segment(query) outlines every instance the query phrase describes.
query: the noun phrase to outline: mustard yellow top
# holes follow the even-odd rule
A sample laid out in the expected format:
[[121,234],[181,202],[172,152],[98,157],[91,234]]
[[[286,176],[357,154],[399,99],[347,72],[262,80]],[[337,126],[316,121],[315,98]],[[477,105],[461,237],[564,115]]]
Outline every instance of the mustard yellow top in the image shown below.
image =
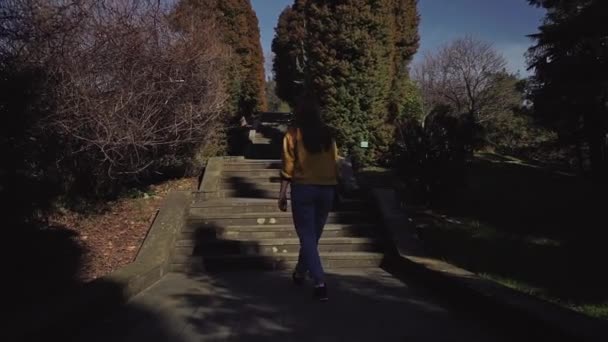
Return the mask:
[[337,165],[338,155],[336,143],[334,142],[329,150],[314,154],[307,151],[304,146],[300,129],[295,128],[290,128],[285,135],[283,140],[282,165],[281,175],[283,179],[287,179],[299,184],[330,185],[337,185],[338,172]]

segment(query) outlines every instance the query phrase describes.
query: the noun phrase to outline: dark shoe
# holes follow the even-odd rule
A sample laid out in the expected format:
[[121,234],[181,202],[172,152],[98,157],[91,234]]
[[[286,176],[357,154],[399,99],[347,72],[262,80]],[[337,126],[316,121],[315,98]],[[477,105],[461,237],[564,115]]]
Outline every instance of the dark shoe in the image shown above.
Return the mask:
[[328,301],[328,292],[327,287],[325,284],[321,286],[315,286],[314,289],[313,295],[316,300],[323,301]]
[[292,275],[292,279],[294,284],[300,286],[304,284],[305,280],[305,275],[299,274],[297,272],[293,272]]

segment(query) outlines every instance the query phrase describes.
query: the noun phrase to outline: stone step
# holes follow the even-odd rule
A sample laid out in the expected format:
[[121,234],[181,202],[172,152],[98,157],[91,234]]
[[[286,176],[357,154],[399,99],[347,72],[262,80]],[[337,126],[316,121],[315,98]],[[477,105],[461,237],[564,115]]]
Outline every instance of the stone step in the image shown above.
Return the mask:
[[225,159],[225,164],[241,164],[245,163],[250,164],[260,164],[275,163],[279,163],[282,161],[279,159],[265,159],[253,160],[247,159],[240,157],[236,157],[238,158],[231,158]]
[[[277,199],[280,189],[280,183],[261,183],[257,184],[253,183],[249,183],[245,181],[229,183],[220,182],[220,188],[215,197],[220,199],[225,198],[233,198],[238,197],[254,199]],[[292,188],[288,188],[288,195]]]
[[[251,256],[234,254],[220,255],[211,257],[191,256],[174,256],[171,266],[171,270],[175,272],[195,272],[202,269],[212,272],[250,269],[269,270],[292,269],[296,265],[298,258],[298,253],[283,253],[285,254],[270,256]],[[363,268],[378,267],[382,262],[384,257],[382,253],[365,252],[335,252],[327,253],[321,252],[320,255],[325,269],[354,268]]]
[[[215,198],[225,199],[230,198],[235,198],[239,197],[243,198],[260,199],[278,199],[279,190],[267,189],[246,189],[227,189],[221,190],[215,193]],[[288,197],[289,199],[289,192]]]
[[244,153],[248,158],[258,159],[263,158],[275,158],[280,157],[281,153],[281,147],[273,144],[268,145],[258,144],[250,144]]
[[[281,188],[281,183],[258,183],[236,182],[234,183],[220,183],[218,192],[217,193],[218,200],[229,198],[231,200],[235,198],[242,198],[254,200],[256,199],[263,200],[268,200],[277,199]],[[363,194],[357,194],[357,196],[353,195],[348,199],[353,199],[359,197],[360,199]],[[291,195],[291,187],[287,187],[287,194]],[[361,205],[357,208],[363,208]]]
[[258,165],[269,165],[280,164],[282,160],[278,159],[236,159],[232,160],[226,160],[224,164],[225,165],[241,164]]
[[222,176],[220,179],[222,184],[238,184],[242,183],[253,184],[281,184],[281,178],[278,171],[272,174],[264,175],[250,175],[244,172],[242,176]]
[[271,145],[273,142],[273,140],[269,138],[267,138],[263,136],[259,136],[255,135],[251,141],[251,142],[256,145]]
[[[292,212],[287,212],[265,213],[264,212],[254,213],[230,214],[219,213],[215,214],[209,214],[205,212],[200,208],[189,208],[189,215],[188,219],[189,223],[221,228],[221,227],[250,225],[254,226],[259,225],[289,225],[293,224]],[[343,224],[350,223],[366,223],[373,222],[373,217],[362,212],[350,211],[330,212],[327,222],[329,224],[334,224],[339,223]]]
[[[244,239],[252,239],[250,240],[273,238],[297,238],[297,234],[293,225],[271,225],[249,226],[229,226],[225,228],[209,228],[204,226],[188,225],[180,234],[177,240],[195,240],[218,239],[233,239],[237,240]],[[378,228],[375,224],[329,224],[324,227],[323,237],[331,238],[340,237],[368,237],[376,235]]]
[[260,129],[254,132],[252,136],[259,137],[270,138],[281,139],[285,133],[281,127],[281,125],[265,125],[261,127],[258,128]]
[[270,182],[265,182],[257,183],[246,181],[242,179],[234,180],[220,183],[220,190],[232,190],[255,191],[279,191],[281,184],[277,182],[274,183]]
[[[258,256],[273,256],[278,254],[293,253],[298,253],[300,247],[298,238],[277,238],[273,239],[245,240],[208,240],[204,241],[190,240],[182,240],[177,242],[175,249],[175,255],[194,255],[211,256],[229,254],[234,254]],[[380,246],[377,241],[371,238],[364,238],[344,237],[334,238],[324,237],[319,242],[319,252],[381,252]]]
[[[279,212],[277,205],[277,201],[273,199],[240,198],[236,197],[228,200],[195,200],[190,207],[195,208],[200,208],[202,214],[236,213],[271,212]],[[345,200],[335,201],[333,211],[351,211],[368,209],[371,207],[367,201],[346,199]],[[291,204],[288,202],[288,210],[291,211]]]
[[266,178],[275,177],[279,177],[281,172],[277,169],[271,169],[259,168],[255,169],[251,169],[233,170],[223,170],[222,174],[222,178],[225,179],[233,177],[242,178],[257,178],[262,177]]
[[[198,211],[201,215],[227,213],[237,214],[244,213],[252,213],[257,212],[272,213],[279,212],[277,204],[277,200],[273,199],[240,198],[239,198],[239,197],[229,199],[211,200],[203,201],[205,200],[195,200],[190,207],[199,209]],[[291,206],[288,201],[288,210],[291,210]]]
[[[241,189],[231,189],[229,190],[226,189],[215,192],[206,193],[202,192],[197,192],[193,194],[194,203],[206,201],[229,201],[235,199],[264,200],[273,200],[276,202],[277,198],[278,200],[279,190]],[[288,199],[290,199],[290,194],[288,191]]]
[[281,160],[248,160],[244,161],[227,162],[223,164],[223,171],[228,171],[251,170],[279,170],[282,166]]
[[288,122],[293,119],[293,114],[289,113],[275,112],[262,112],[257,115],[256,119],[262,122],[261,123],[261,124],[268,125],[272,125],[278,122],[280,122],[278,123]]

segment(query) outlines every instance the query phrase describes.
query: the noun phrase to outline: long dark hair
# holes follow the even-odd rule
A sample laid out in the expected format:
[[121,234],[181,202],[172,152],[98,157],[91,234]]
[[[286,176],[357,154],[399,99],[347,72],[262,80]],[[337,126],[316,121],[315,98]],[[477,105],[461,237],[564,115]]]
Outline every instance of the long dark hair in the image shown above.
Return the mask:
[[319,102],[316,96],[310,93],[306,93],[298,98],[295,108],[295,126],[300,129],[303,139],[304,146],[307,151],[314,154],[329,150],[332,146],[333,140],[333,135],[329,127],[324,124],[321,117],[321,111]]

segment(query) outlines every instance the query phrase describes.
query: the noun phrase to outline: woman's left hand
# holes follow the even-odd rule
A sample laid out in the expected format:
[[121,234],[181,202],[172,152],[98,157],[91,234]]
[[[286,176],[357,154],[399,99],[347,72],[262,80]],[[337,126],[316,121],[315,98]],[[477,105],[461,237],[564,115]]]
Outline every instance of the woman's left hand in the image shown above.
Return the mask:
[[286,212],[287,210],[287,198],[286,194],[282,193],[279,196],[278,205],[279,209],[283,212]]
[[284,212],[287,211],[287,191],[290,184],[290,182],[286,180],[282,180],[281,182],[281,186],[279,195],[278,206],[280,210]]

